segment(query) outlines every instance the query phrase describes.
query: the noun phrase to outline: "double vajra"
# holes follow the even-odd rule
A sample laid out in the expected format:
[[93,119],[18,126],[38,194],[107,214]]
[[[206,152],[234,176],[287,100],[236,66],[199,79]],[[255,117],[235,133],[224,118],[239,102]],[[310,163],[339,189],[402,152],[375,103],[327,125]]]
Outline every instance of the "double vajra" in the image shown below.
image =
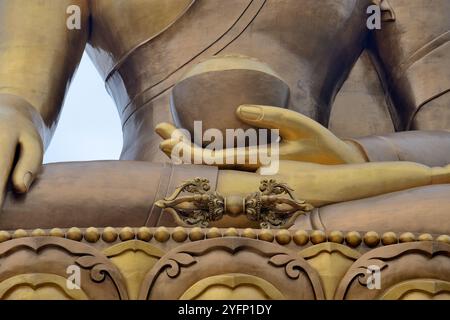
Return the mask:
[[293,190],[283,183],[279,183],[275,180],[262,180],[259,188],[259,192],[252,193],[246,196],[237,195],[233,195],[225,197],[217,192],[212,191],[208,179],[202,178],[196,178],[192,180],[186,181],[176,189],[172,195],[155,203],[158,207],[162,208],[171,213],[178,224],[183,226],[190,227],[197,226],[204,227],[208,227],[211,222],[217,221],[222,219],[225,214],[234,217],[245,215],[249,220],[258,222],[262,228],[286,228],[292,225],[298,216],[312,210],[314,207],[304,201],[296,200],[293,196],[292,192]]

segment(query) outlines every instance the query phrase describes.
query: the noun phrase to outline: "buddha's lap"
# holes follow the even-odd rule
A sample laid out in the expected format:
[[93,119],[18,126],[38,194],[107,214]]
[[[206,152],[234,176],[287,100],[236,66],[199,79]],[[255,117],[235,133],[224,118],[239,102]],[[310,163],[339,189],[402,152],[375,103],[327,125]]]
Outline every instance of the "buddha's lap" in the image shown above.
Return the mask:
[[[99,162],[59,164],[47,165],[42,175],[28,195],[18,197],[10,192],[6,199],[4,209],[0,214],[0,229],[4,230],[64,227],[101,227],[112,226],[121,227],[125,226],[138,227],[146,225],[156,226],[159,219],[149,219],[155,198],[164,197],[160,192],[162,182],[176,176],[182,180],[196,176],[204,176],[209,178],[215,186],[214,178],[218,173],[209,167],[199,166],[184,167],[175,174],[161,164],[131,161],[103,161]],[[364,199],[325,206],[317,209],[310,215],[299,217],[293,227],[299,229],[320,229],[349,231],[353,230],[364,231],[397,231],[424,232],[440,234],[450,234],[450,184],[421,187]],[[214,225],[221,227],[230,227],[233,221],[228,219]],[[164,187],[170,194],[178,181],[173,181],[174,186],[170,185]],[[247,227],[240,222],[238,227]],[[255,226],[249,222],[247,226]]]
[[329,205],[316,209],[310,214],[299,217],[292,228],[299,229],[318,229],[352,231],[369,231],[373,230],[380,232],[392,231],[399,232],[422,232],[438,234],[448,234],[450,230],[450,184],[443,184],[420,187],[358,200]]

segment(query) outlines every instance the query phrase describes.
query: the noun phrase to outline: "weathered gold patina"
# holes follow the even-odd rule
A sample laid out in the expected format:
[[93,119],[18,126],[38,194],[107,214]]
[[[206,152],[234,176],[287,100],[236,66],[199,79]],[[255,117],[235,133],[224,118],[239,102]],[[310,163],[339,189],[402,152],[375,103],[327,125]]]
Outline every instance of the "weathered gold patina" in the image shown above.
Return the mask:
[[[0,298],[142,299],[253,298],[331,299],[378,298],[448,298],[450,290],[449,245],[450,213],[450,1],[444,0],[97,0],[0,0],[0,230],[0,250]],[[43,154],[54,133],[65,96],[84,49],[89,53],[116,104],[123,125],[124,143],[120,161],[42,165]],[[250,162],[260,146],[261,140],[228,153],[184,140],[185,160],[202,159],[198,164],[171,165],[167,159],[179,142],[172,137],[182,126],[196,139],[193,121],[202,121],[205,129],[279,129],[280,136],[278,172],[266,180],[266,185],[282,187],[285,197],[261,189],[263,162]],[[195,217],[187,213],[183,222],[210,222],[212,229],[184,228],[166,212],[189,198],[194,200]],[[87,281],[76,295],[63,288],[66,266],[79,265]],[[368,291],[361,272],[377,264],[385,280],[382,290]],[[210,187],[180,199],[176,187],[199,176]],[[368,6],[380,5],[382,24],[380,31],[367,29]],[[69,5],[80,8],[80,29],[71,29],[66,26]],[[289,230],[255,230],[250,228],[281,226],[297,216]]]

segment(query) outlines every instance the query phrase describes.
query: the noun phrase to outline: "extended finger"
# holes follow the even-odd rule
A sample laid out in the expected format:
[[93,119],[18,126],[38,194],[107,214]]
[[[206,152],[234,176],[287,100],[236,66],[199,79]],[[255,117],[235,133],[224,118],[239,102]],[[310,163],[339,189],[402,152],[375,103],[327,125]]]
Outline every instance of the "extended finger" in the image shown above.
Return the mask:
[[197,153],[197,158],[200,159],[198,164],[202,164],[201,160],[202,158],[201,153],[202,149],[196,147],[191,143],[184,140],[176,139],[166,139],[160,143],[160,149],[172,160],[177,163],[182,164],[180,163],[190,164],[195,163],[196,155]]

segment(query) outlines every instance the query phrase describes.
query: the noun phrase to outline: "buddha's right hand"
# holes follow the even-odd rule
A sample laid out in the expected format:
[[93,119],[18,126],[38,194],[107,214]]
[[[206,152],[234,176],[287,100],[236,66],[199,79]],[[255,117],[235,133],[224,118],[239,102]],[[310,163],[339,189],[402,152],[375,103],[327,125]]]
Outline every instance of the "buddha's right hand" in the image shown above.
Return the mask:
[[13,95],[0,95],[0,209],[1,209],[8,183],[11,182],[13,189],[18,193],[26,193],[41,169],[43,160],[43,145],[42,138],[43,124],[42,119],[37,111],[23,99]]

